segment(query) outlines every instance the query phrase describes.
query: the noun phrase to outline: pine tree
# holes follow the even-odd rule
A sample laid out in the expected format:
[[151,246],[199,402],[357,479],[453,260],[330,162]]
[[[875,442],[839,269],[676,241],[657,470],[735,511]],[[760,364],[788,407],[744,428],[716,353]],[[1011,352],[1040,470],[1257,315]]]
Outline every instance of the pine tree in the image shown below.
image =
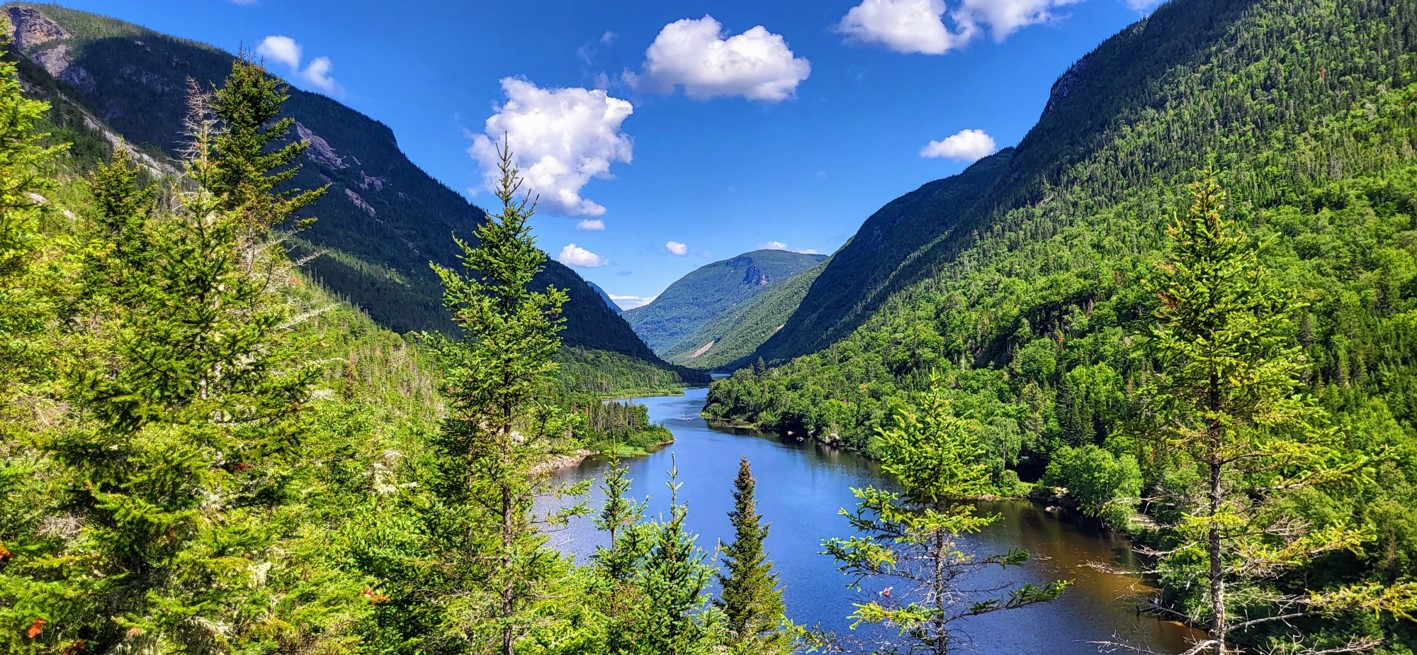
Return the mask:
[[[444,555],[442,576],[449,597],[445,613],[448,632],[476,652],[514,653],[518,642],[536,626],[538,612],[548,601],[548,590],[564,566],[559,554],[548,547],[533,510],[538,496],[583,494],[586,483],[567,489],[551,482],[548,472],[538,467],[548,456],[566,448],[570,418],[545,401],[557,366],[552,358],[560,346],[561,310],[567,298],[564,290],[549,288],[536,292],[529,288],[546,257],[535,245],[528,221],[533,212],[528,200],[516,200],[521,182],[508,150],[503,147],[498,197],[504,207],[476,228],[476,246],[457,238],[462,270],[433,265],[444,286],[444,303],[460,331],[456,341],[432,337],[446,366],[449,414],[434,442],[440,458],[437,505],[429,515]],[[566,512],[584,512],[582,504]]]
[[[1205,592],[1198,618],[1211,637],[1190,652],[1227,653],[1242,634],[1254,639],[1263,630],[1291,631],[1294,620],[1307,615],[1352,609],[1410,611],[1414,589],[1403,583],[1380,593],[1375,589],[1281,591],[1282,576],[1326,553],[1357,549],[1366,536],[1341,522],[1315,529],[1281,509],[1283,499],[1301,489],[1332,484],[1353,473],[1362,463],[1340,453],[1324,412],[1301,388],[1307,362],[1291,332],[1295,302],[1276,285],[1259,261],[1261,249],[1254,247],[1234,223],[1223,218],[1224,193],[1211,177],[1194,185],[1191,209],[1169,227],[1170,248],[1155,290],[1160,301],[1151,349],[1160,365],[1153,385],[1143,391],[1166,454],[1200,481],[1198,488],[1174,487],[1160,490],[1183,511],[1179,523],[1171,527],[1178,546],[1160,553],[1164,579],[1178,587],[1199,579]],[[1322,650],[1334,653],[1368,651],[1378,644],[1370,640],[1357,640]],[[1284,647],[1304,652],[1304,635],[1297,631],[1280,638]]]
[[982,569],[1022,565],[1029,555],[1017,549],[997,554],[979,554],[961,542],[964,536],[975,534],[1000,520],[998,515],[979,515],[968,501],[985,491],[990,478],[977,423],[957,417],[932,380],[931,390],[921,395],[914,409],[896,408],[890,423],[877,432],[885,471],[897,478],[903,491],[898,493],[872,488],[852,489],[859,502],[854,511],[842,510],[857,535],[825,541],[825,549],[853,579],[853,589],[860,591],[865,580],[891,585],[862,600],[852,616],[857,623],[875,623],[897,627],[900,640],[887,647],[940,655],[950,652],[959,637],[956,622],[970,617],[1024,607],[1056,599],[1070,583],[1060,580],[1041,586],[1022,584],[1005,591],[994,582],[972,583]]
[[93,200],[91,229],[83,256],[84,270],[82,290],[87,297],[112,300],[123,306],[132,307],[139,301],[134,295],[142,289],[141,277],[149,274],[154,253],[151,220],[156,207],[156,188],[142,183],[142,171],[134,163],[132,154],[123,146],[115,147],[110,163],[99,166],[91,176],[89,187]]
[[784,630],[785,609],[776,574],[763,548],[769,529],[756,511],[755,492],[756,485],[749,460],[743,456],[735,482],[733,496],[736,504],[729,516],[734,529],[734,540],[724,550],[724,570],[718,574],[722,597],[714,603],[725,613],[728,628],[734,641],[734,651],[742,654],[786,653],[792,650],[791,640]]
[[[35,366],[44,361],[36,349],[39,345],[36,338],[43,330],[45,317],[50,313],[49,302],[32,276],[32,269],[42,251],[37,240],[43,202],[35,200],[54,187],[42,168],[63,146],[45,146],[48,135],[39,132],[37,125],[49,108],[47,104],[24,97],[14,63],[0,56],[0,335],[5,335],[0,341],[0,419],[8,419],[13,399],[21,384],[32,380]],[[0,53],[9,53],[11,28],[8,20],[0,16]],[[10,426],[9,420],[0,420],[0,425]]]

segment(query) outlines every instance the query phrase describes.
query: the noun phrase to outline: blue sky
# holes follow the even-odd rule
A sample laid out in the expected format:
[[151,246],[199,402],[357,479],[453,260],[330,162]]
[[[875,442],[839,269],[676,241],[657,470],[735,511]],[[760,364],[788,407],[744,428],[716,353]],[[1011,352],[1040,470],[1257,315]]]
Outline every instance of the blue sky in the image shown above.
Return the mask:
[[1015,144],[1036,121],[1056,76],[1107,37],[1142,17],[1154,0],[720,0],[698,3],[649,0],[523,0],[516,2],[325,0],[62,0],[66,6],[102,13],[227,49],[260,48],[270,69],[302,89],[323,92],[389,125],[412,160],[443,182],[492,210],[484,178],[492,142],[506,132],[543,203],[534,224],[541,247],[628,304],[656,295],[678,277],[707,263],[766,246],[832,253],[882,204],[926,182],[955,174],[984,153]]

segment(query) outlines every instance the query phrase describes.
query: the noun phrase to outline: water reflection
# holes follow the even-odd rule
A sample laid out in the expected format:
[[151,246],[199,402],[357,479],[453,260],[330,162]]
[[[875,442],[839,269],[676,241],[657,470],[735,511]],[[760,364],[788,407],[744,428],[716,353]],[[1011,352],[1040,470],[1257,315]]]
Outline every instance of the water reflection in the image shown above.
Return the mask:
[[[672,429],[677,442],[649,456],[628,462],[634,497],[650,497],[649,516],[667,514],[668,494],[664,483],[673,458],[679,468],[680,498],[689,506],[688,529],[700,535],[698,543],[712,557],[719,540],[732,538],[727,513],[732,507],[731,488],[741,455],[751,459],[758,484],[759,511],[771,526],[766,546],[785,588],[784,598],[794,621],[847,633],[853,598],[833,560],[820,554],[822,539],[845,535],[846,526],[837,509],[853,505],[852,487],[891,485],[874,462],[815,443],[799,443],[738,429],[711,427],[697,417],[707,392],[699,388],[679,397],[641,399],[652,419]],[[982,535],[976,547],[995,551],[1017,546],[1035,555],[1029,565],[1005,574],[1010,581],[1039,583],[1058,578],[1074,579],[1075,585],[1055,603],[971,619],[965,627],[975,640],[974,651],[985,655],[1030,653],[1087,654],[1099,652],[1093,641],[1121,639],[1162,652],[1183,652],[1192,633],[1180,626],[1137,613],[1137,608],[1153,591],[1132,573],[1140,567],[1126,540],[1073,517],[1059,517],[1024,502],[982,502],[981,510],[1001,514],[1005,519]],[[586,518],[577,520],[551,537],[562,550],[583,559],[605,541]],[[558,474],[568,481],[601,477],[608,465],[594,458]],[[590,501],[597,508],[602,496],[597,488]]]

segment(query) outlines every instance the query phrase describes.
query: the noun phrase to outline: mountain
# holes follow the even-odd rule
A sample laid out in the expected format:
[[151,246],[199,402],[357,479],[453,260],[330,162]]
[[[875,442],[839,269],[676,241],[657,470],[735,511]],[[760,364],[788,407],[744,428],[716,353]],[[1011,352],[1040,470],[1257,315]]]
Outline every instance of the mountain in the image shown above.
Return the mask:
[[746,364],[757,348],[781,328],[785,319],[798,309],[808,290],[825,267],[826,263],[820,263],[716,316],[703,324],[692,338],[681,340],[679,344],[663,353],[664,358],[673,363],[701,370],[730,369]]
[[[963,174],[929,184],[882,207],[832,259],[791,319],[758,353],[767,359],[781,361],[820,350],[842,339],[879,311],[893,295],[929,280],[964,276],[970,266],[985,266],[1028,244],[1052,238],[1108,211],[1155,211],[1209,162],[1244,175],[1236,189],[1249,204],[1269,205],[1290,191],[1357,174],[1410,156],[1409,144],[1389,126],[1364,127],[1357,136],[1337,130],[1335,120],[1349,112],[1392,111],[1377,101],[1379,88],[1400,89],[1412,71],[1412,36],[1398,10],[1411,2],[1307,2],[1289,17],[1276,17],[1276,3],[1264,0],[1224,0],[1203,11],[1191,0],[1178,0],[1158,7],[1152,15],[1110,39],[1065,71],[1056,82],[1038,123],[1016,147],[980,161]],[[1139,235],[1116,234],[1114,220],[1108,234],[1129,241]],[[1294,16],[1304,16],[1313,26],[1296,25]],[[1345,29],[1361,34],[1361,42],[1352,41]]]
[[618,314],[622,311],[614,302],[610,295],[595,283],[586,280],[586,283],[592,290],[596,292],[611,310]]
[[707,342],[699,333],[706,323],[715,317],[772,289],[826,259],[824,255],[804,254],[778,250],[758,250],[707,265],[695,270],[672,284],[650,304],[622,312],[622,316],[642,339],[657,353],[664,354],[683,344]]
[[[295,135],[311,144],[294,185],[308,189],[329,184],[326,195],[304,211],[319,218],[311,228],[288,240],[292,258],[327,288],[363,309],[377,322],[397,332],[446,328],[451,325],[441,305],[441,288],[428,263],[456,264],[452,235],[468,238],[486,213],[428,175],[403,155],[390,128],[325,96],[292,88],[284,109],[295,121]],[[46,4],[14,3],[3,6],[14,28],[15,46],[33,65],[25,67],[30,86],[59,92],[89,124],[100,123],[155,160],[166,161],[180,155],[189,77],[205,85],[217,84],[229,73],[234,56],[210,46],[161,34],[126,22]],[[570,349],[604,350],[644,361],[664,369],[665,365],[576,273],[553,260],[536,282],[567,289],[565,344]]]

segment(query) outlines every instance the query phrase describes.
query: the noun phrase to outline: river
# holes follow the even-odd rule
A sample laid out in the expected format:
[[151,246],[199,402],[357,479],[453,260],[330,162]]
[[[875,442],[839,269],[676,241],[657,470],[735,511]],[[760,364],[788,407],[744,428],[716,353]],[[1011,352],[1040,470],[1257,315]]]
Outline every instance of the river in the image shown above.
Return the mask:
[[[838,509],[853,506],[852,487],[891,485],[875,462],[814,443],[801,444],[739,430],[711,427],[698,417],[707,389],[690,389],[684,396],[635,399],[648,407],[650,419],[671,429],[677,441],[649,456],[629,461],[633,497],[650,499],[648,517],[666,514],[670,495],[665,484],[671,460],[678,463],[681,501],[688,503],[688,528],[699,535],[698,544],[711,558],[719,540],[730,540],[733,534],[726,514],[732,509],[731,487],[742,455],[750,459],[757,482],[758,511],[771,526],[766,547],[782,583],[789,616],[799,623],[868,639],[871,633],[848,629],[854,596],[832,559],[820,554],[822,539],[847,535],[848,528]],[[1093,641],[1122,640],[1160,652],[1183,653],[1194,633],[1181,626],[1136,613],[1136,607],[1154,591],[1132,573],[1138,564],[1127,540],[1079,520],[1049,513],[1023,501],[981,503],[982,509],[1005,517],[977,538],[975,546],[995,553],[1016,546],[1034,555],[1028,564],[997,579],[1039,582],[1070,578],[1075,584],[1054,603],[973,618],[961,625],[974,641],[972,651],[984,655],[1051,654],[1062,655],[1098,653]],[[552,534],[552,544],[582,560],[606,540],[585,517]],[[600,478],[607,466],[603,460],[591,459],[557,474],[565,481]],[[590,499],[597,509],[602,496],[598,487]]]

